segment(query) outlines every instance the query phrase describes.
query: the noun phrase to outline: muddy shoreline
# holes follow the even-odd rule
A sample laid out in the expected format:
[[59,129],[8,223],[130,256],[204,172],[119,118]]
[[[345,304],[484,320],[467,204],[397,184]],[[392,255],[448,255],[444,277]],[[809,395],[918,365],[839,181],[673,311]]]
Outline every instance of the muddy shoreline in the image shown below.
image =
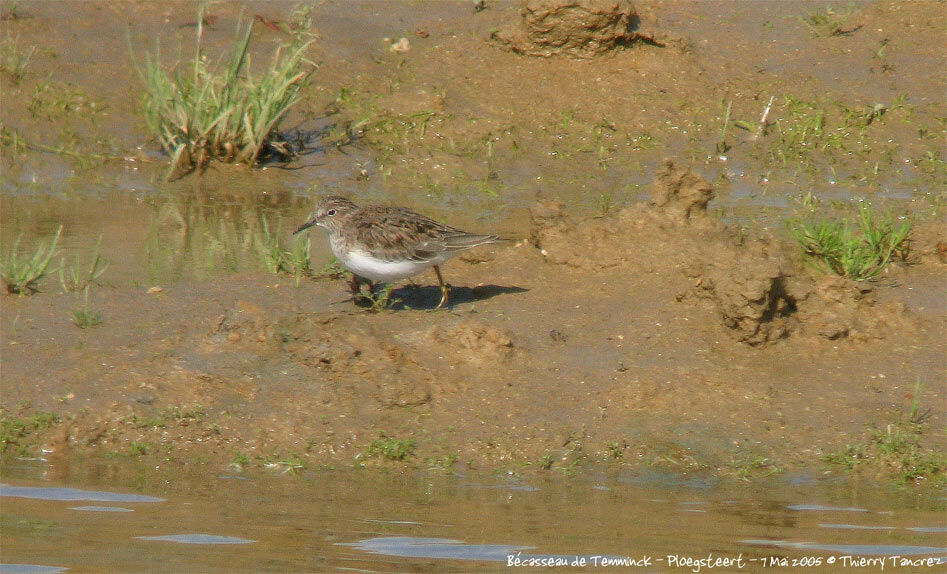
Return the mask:
[[[941,404],[938,385],[913,386],[943,367],[941,351],[930,343],[943,335],[943,307],[930,297],[919,314],[897,299],[899,290],[936,287],[944,265],[933,258],[897,269],[898,279],[867,285],[816,274],[801,263],[790,246],[771,239],[747,241],[705,212],[712,185],[670,161],[655,183],[655,202],[631,205],[603,218],[568,218],[555,202],[535,205],[533,240],[481,252],[448,267],[456,287],[450,312],[432,312],[437,288],[423,282],[394,291],[404,306],[377,314],[350,303],[343,279],[306,280],[297,288],[289,276],[250,274],[164,288],[111,288],[99,295],[108,325],[131,325],[135,338],[122,329],[76,329],[68,320],[69,295],[42,293],[3,301],[7,321],[5,369],[5,417],[30,421],[40,412],[56,413],[56,420],[7,446],[8,454],[33,452],[49,459],[91,453],[107,457],[150,457],[165,464],[296,469],[374,466],[472,472],[640,472],[654,466],[684,473],[732,476],[834,472],[821,460],[884,421],[899,422],[915,399],[924,406]],[[41,377],[32,368],[42,353],[49,353]],[[935,452],[944,446],[925,434],[924,448]],[[943,412],[929,412],[931,428],[943,423]]]
[[[68,51],[64,39],[50,39],[5,98],[2,123],[40,141],[122,158],[80,164],[67,153],[39,153],[4,144],[2,236],[31,248],[64,224],[63,255],[88,257],[100,236],[111,265],[92,295],[103,324],[80,330],[71,318],[77,299],[47,276],[36,295],[1,297],[3,461],[40,457],[60,468],[94,459],[114,466],[149,464],[191,472],[292,472],[369,467],[391,471],[529,476],[662,473],[719,480],[762,480],[772,477],[866,478],[917,487],[943,481],[946,362],[943,133],[935,118],[943,103],[944,74],[920,73],[937,49],[946,18],[916,4],[864,3],[849,15],[852,34],[817,37],[797,17],[762,7],[738,22],[756,32],[717,51],[705,44],[715,23],[738,29],[732,10],[657,2],[637,7],[638,31],[652,41],[609,45],[604,55],[533,57],[497,45],[492,30],[517,21],[517,6],[498,2],[475,14],[465,2],[440,4],[429,15],[397,3],[395,28],[369,3],[347,11],[331,1],[320,8],[319,75],[293,119],[312,128],[344,126],[350,139],[311,149],[293,164],[257,170],[214,164],[208,172],[166,184],[164,158],[143,140],[137,101],[105,89],[110,80],[135,91],[134,69],[123,51],[105,76],[90,80],[102,47]],[[515,242],[458,258],[443,269],[454,290],[450,311],[430,312],[439,295],[430,276],[396,289],[401,306],[378,313],[351,305],[342,276],[295,277],[260,271],[261,216],[281,225],[275,235],[284,243],[317,194],[342,191],[372,201],[404,204],[460,227],[512,236]],[[798,213],[848,213],[860,200],[905,215],[914,223],[910,254],[872,282],[856,282],[818,272],[806,263],[781,221]],[[78,4],[74,39],[101,29],[105,48],[123,45],[126,25],[136,46],[157,36],[181,43],[189,32],[189,6]],[[775,126],[759,141],[736,128],[717,143],[722,115],[755,120],[770,94],[779,94],[780,123],[810,113],[802,102],[825,103],[827,131],[818,155],[792,148]],[[34,45],[66,16],[46,3],[22,2],[20,19],[3,21],[22,47]],[[220,4],[210,46],[226,46],[241,9],[277,17],[291,4]],[[913,440],[908,463],[879,452],[893,428]],[[315,232],[310,256],[317,271],[328,256],[324,238]],[[72,95],[64,109],[51,103],[45,82]],[[388,49],[404,33],[412,42],[408,53]],[[770,53],[780,39],[795,50],[790,58]],[[259,30],[265,48],[280,40],[272,29]],[[866,116],[878,99],[886,102],[883,117]],[[358,138],[349,129],[363,117],[372,118]],[[799,62],[822,62],[814,73]],[[904,466],[931,464],[914,474]]]

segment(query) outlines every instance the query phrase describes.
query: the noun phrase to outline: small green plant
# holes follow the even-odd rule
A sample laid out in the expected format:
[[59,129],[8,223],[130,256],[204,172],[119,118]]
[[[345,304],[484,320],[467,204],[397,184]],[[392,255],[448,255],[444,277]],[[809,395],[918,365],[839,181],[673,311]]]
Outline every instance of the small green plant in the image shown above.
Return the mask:
[[897,222],[891,217],[877,218],[869,204],[860,204],[858,220],[854,224],[847,219],[823,219],[813,222],[790,220],[789,224],[793,237],[816,268],[858,281],[868,280],[879,275],[896,255],[904,255],[906,241],[911,227],[908,221]]
[[312,276],[313,272],[309,256],[311,245],[311,236],[308,234],[293,237],[291,249],[282,251],[279,266],[280,271],[293,275],[296,288],[299,287],[303,277]]
[[18,253],[21,236],[18,236],[9,250],[4,250],[0,257],[0,277],[3,281],[8,294],[30,294],[38,291],[35,284],[44,277],[52,259],[57,252],[56,249],[63,227],[60,226],[51,241],[47,244],[40,243],[30,256],[22,256]]
[[931,410],[921,408],[920,397],[922,386],[919,378],[915,384],[911,402],[906,412],[901,412],[890,422],[881,426],[870,426],[866,432],[867,437],[864,443],[846,445],[842,451],[824,454],[820,459],[829,464],[842,466],[851,471],[862,469],[872,469],[878,473],[890,476],[900,485],[920,484],[927,480],[936,487],[942,487],[947,481],[947,457],[939,450],[923,446],[922,441],[925,426]]
[[290,27],[293,38],[292,42],[277,49],[268,68],[258,75],[253,74],[249,56],[253,20],[240,24],[230,58],[221,71],[210,64],[203,48],[204,18],[205,6],[198,8],[195,53],[189,65],[176,65],[167,71],[162,66],[158,49],[153,56],[146,52],[143,64],[137,65],[145,90],[145,120],[152,134],[171,157],[169,178],[203,168],[212,159],[228,162],[244,162],[253,166],[267,150],[284,157],[290,153],[277,134],[279,123],[298,100],[298,92],[307,82],[314,69],[304,56],[314,37],[309,32],[311,24],[308,9],[296,9]]
[[300,235],[293,237],[291,246],[288,250],[282,246],[279,226],[274,234],[270,229],[269,223],[265,217],[261,216],[261,230],[259,235],[255,238],[265,269],[272,274],[287,273],[293,275],[297,286],[300,284],[302,278],[313,274],[312,267],[309,257],[311,245],[311,238],[309,234]]
[[[76,131],[69,126],[61,128],[58,139],[59,146],[51,146],[35,142],[28,141],[19,130],[7,126],[0,122],[0,146],[8,150],[7,158],[11,165],[15,165],[17,159],[29,151],[57,154],[70,159],[78,169],[86,169],[103,162],[121,159],[122,155],[90,152],[88,144],[84,144]],[[99,139],[93,144],[101,148],[109,144],[107,140]]]
[[454,466],[459,458],[459,453],[455,452],[439,456],[431,457],[425,460],[426,463],[429,470],[433,470],[447,472]]
[[200,421],[206,414],[206,409],[201,405],[196,404],[188,406],[183,406],[172,405],[158,411],[158,416],[163,419],[169,419],[175,421]]
[[246,454],[239,451],[235,451],[232,458],[231,462],[229,466],[237,470],[241,470],[245,468],[250,464],[251,460]]
[[100,325],[102,322],[101,314],[97,311],[93,311],[80,308],[72,309],[72,319],[74,324],[80,328],[84,329]]
[[628,447],[627,443],[623,441],[622,442],[614,441],[609,441],[606,445],[606,450],[608,454],[611,459],[619,460],[623,458],[624,454],[624,450]]
[[363,307],[367,307],[369,311],[376,312],[382,311],[403,303],[402,299],[390,296],[393,290],[392,284],[387,283],[380,286],[376,283],[359,282],[358,289],[353,296],[356,303]]
[[60,284],[64,292],[78,292],[86,289],[91,285],[96,285],[98,280],[108,267],[108,263],[102,259],[100,252],[102,237],[100,236],[95,248],[92,260],[87,269],[83,270],[79,255],[76,254],[74,265],[67,268],[65,262],[65,256],[61,259],[59,267],[59,276]]
[[749,480],[750,477],[767,477],[782,473],[784,469],[777,464],[773,460],[757,455],[740,460],[734,459],[732,465],[737,477],[743,480]]
[[830,7],[821,12],[812,12],[800,19],[810,30],[813,35],[817,37],[828,37],[852,34],[857,28],[851,28],[847,29],[843,26],[845,22],[854,10],[853,6],[850,6],[842,12],[837,12]]
[[168,422],[159,416],[150,416],[146,417],[137,415],[132,415],[130,422],[137,428],[152,428],[150,429],[165,428]]
[[154,445],[148,442],[140,441],[132,441],[129,446],[128,452],[130,456],[139,456],[146,455],[153,450]]
[[540,459],[539,464],[539,468],[543,470],[549,470],[552,466],[554,462],[554,455],[550,453],[545,453]]
[[77,304],[71,311],[73,323],[80,328],[84,329],[100,325],[102,321],[101,315],[99,311],[92,310],[89,301],[89,285],[86,285],[82,292],[81,299],[77,300]]
[[31,47],[26,50],[21,50],[17,41],[8,36],[0,45],[0,72],[7,76],[13,85],[19,85],[25,76],[27,67],[35,51],[35,47]]
[[613,206],[613,197],[611,191],[599,194],[598,203],[598,209],[599,213],[598,217],[604,217],[612,210]]
[[21,441],[33,433],[45,430],[54,426],[60,422],[61,418],[58,414],[44,411],[37,411],[32,416],[26,417],[11,416],[6,414],[0,414],[0,453],[5,453],[9,448],[16,447],[21,453],[25,451],[26,446]]
[[91,118],[105,110],[105,106],[97,102],[75,85],[68,83],[62,83],[42,82],[35,87],[28,110],[34,118],[41,118],[52,121],[74,114]]
[[317,277],[331,279],[338,279],[344,276],[346,272],[345,268],[335,256],[331,256],[328,260],[316,275]]
[[794,162],[802,162],[807,165],[813,162],[812,155],[829,147],[829,140],[825,137],[826,111],[816,102],[808,102],[788,94],[783,97],[784,116],[775,120],[777,140],[769,149],[769,160],[784,166]]
[[266,456],[257,456],[264,468],[280,472],[282,474],[297,474],[308,467],[305,461],[301,459],[297,453],[293,453],[283,456],[277,453]]
[[560,472],[567,476],[571,477],[575,477],[577,475],[581,465],[581,458],[574,458],[571,462],[559,468]]
[[850,471],[855,468],[864,461],[868,460],[869,456],[864,445],[860,444],[848,444],[840,451],[831,453],[827,453],[821,456],[821,460],[829,464],[843,466]]
[[379,455],[386,459],[394,461],[402,461],[408,456],[412,454],[416,447],[416,442],[412,439],[397,439],[381,433],[379,438],[374,440],[365,450],[365,454],[370,457]]

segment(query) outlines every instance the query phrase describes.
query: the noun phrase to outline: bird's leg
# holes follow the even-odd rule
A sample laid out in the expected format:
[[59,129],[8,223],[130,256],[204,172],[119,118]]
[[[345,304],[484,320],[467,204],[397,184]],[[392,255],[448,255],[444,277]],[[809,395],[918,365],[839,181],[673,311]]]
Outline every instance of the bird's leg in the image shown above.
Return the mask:
[[350,290],[353,295],[358,295],[360,291],[361,285],[361,280],[357,275],[353,273],[351,279],[348,283]]
[[[374,283],[370,280],[360,277],[353,273],[352,280],[348,283],[353,296],[353,300],[357,305],[361,300],[366,300],[372,302],[374,298]],[[362,285],[367,285],[368,289],[368,296],[362,293]]]
[[442,295],[440,300],[438,304],[435,308],[434,311],[441,309],[447,302],[449,294],[450,286],[443,281],[439,268],[436,264],[433,268],[438,279]]

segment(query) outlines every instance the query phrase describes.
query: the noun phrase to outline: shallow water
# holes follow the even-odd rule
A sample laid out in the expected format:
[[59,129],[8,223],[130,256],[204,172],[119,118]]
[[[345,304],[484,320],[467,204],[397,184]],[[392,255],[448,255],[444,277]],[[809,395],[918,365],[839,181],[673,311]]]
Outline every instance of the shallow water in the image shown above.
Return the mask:
[[[915,498],[910,492],[880,492],[833,483],[793,485],[790,481],[759,485],[672,486],[655,477],[623,477],[520,479],[504,476],[473,482],[461,476],[319,471],[296,475],[219,476],[210,480],[182,478],[180,482],[141,482],[143,476],[112,475],[110,483],[89,482],[90,476],[43,480],[44,465],[35,462],[8,469],[0,493],[3,512],[4,547],[2,572],[93,571],[146,571],[158,567],[164,571],[498,571],[510,566],[581,565],[653,572],[671,572],[709,557],[722,559],[715,571],[756,571],[782,561],[818,564],[817,572],[843,571],[852,560],[882,558],[894,572],[937,572],[945,559],[943,497]],[[911,560],[912,567],[894,566],[893,555]],[[104,503],[93,507],[76,507],[77,499]]]

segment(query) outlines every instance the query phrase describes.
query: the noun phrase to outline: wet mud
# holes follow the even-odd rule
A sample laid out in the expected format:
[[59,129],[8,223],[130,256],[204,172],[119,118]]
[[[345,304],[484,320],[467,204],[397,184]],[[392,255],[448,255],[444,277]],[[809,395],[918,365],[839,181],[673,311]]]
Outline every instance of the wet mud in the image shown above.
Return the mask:
[[[583,465],[630,470],[660,463],[688,472],[727,473],[745,457],[762,457],[799,470],[819,466],[819,456],[902,404],[915,379],[938,371],[942,355],[930,341],[943,334],[937,311],[921,316],[897,297],[898,287],[860,284],[836,277],[819,277],[799,262],[788,245],[772,238],[748,239],[706,213],[714,187],[688,168],[669,160],[657,174],[651,202],[634,204],[599,218],[571,217],[554,200],[536,203],[530,241],[483,251],[479,257],[447,266],[456,288],[451,311],[431,312],[439,294],[434,286],[403,286],[393,293],[408,305],[377,313],[352,305],[344,279],[293,282],[277,276],[237,275],[212,282],[153,289],[116,288],[107,295],[109,329],[82,331],[68,325],[67,296],[44,294],[6,300],[4,316],[21,318],[5,344],[28,352],[6,355],[4,384],[13,403],[63,412],[62,422],[30,439],[50,457],[78,453],[127,453],[132,442],[181,465],[199,458],[224,466],[238,454],[272,462],[295,456],[311,465],[431,465],[445,459],[469,469],[537,472],[545,455],[553,466]],[[411,455],[396,462],[369,454],[374,440],[413,440]],[[935,262],[902,270],[901,286],[942,268]],[[40,378],[33,370],[37,352],[52,354]],[[941,389],[931,384],[919,400],[936,405]],[[26,418],[29,409],[6,412]]]
[[[812,38],[797,17],[764,7],[751,18],[777,22],[798,51],[763,63],[766,74],[744,60],[761,47],[734,41],[723,73],[703,41],[716,20],[700,20],[708,6],[581,1],[567,4],[531,0],[521,5],[493,3],[475,14],[467,3],[443,3],[429,15],[396,3],[397,31],[369,3],[345,10],[330,2],[321,14],[320,81],[307,94],[298,121],[333,143],[306,149],[295,166],[220,166],[171,184],[163,182],[164,158],[142,142],[135,102],[104,89],[113,74],[135,78],[126,57],[95,83],[83,84],[89,54],[37,55],[37,62],[109,102],[108,114],[75,102],[68,117],[82,138],[106,132],[125,158],[84,170],[61,157],[30,152],[4,168],[3,237],[25,231],[31,245],[67,220],[66,247],[86,252],[101,234],[112,267],[93,297],[104,324],[81,330],[70,320],[75,294],[57,292],[54,279],[30,297],[2,297],[3,415],[17,430],[6,438],[3,455],[65,461],[95,456],[116,463],[152,459],[176,469],[352,468],[524,474],[602,472],[635,475],[653,468],[725,479],[772,474],[836,476],[847,472],[823,459],[920,407],[927,429],[944,428],[945,245],[937,177],[910,170],[932,148],[931,137],[944,75],[920,73],[926,52],[908,57],[904,45],[922,6],[894,3],[869,3],[855,13],[859,34]],[[351,303],[345,277],[268,274],[251,260],[262,214],[281,217],[281,234],[303,220],[313,196],[337,191],[408,206],[463,228],[511,236],[513,241],[460,256],[442,269],[453,287],[450,310],[432,312],[440,294],[429,276],[395,287],[396,307],[378,313]],[[864,127],[864,140],[901,142],[878,175],[856,153],[804,176],[774,168],[749,134],[729,135],[730,151],[715,149],[722,96],[735,101],[733,113],[756,119],[781,75],[798,81],[800,94],[882,93],[888,103],[903,87],[896,78],[862,63],[843,87],[833,76],[855,49],[864,57],[887,34],[898,44],[889,63],[916,80],[912,115],[893,109]],[[909,259],[895,262],[878,280],[863,283],[821,273],[809,266],[779,223],[808,185],[817,186],[826,203],[864,193],[883,203],[889,195],[917,213]],[[24,87],[5,96],[4,123],[47,142],[65,137],[57,123],[27,112],[38,79],[27,76]],[[134,17],[133,42],[156,36],[187,37],[189,11],[124,3]],[[65,15],[24,1],[20,38],[37,40]],[[103,3],[78,18],[89,29],[114,16],[116,8]],[[549,17],[592,36],[539,34]],[[933,14],[918,24],[917,38],[935,37],[945,18]],[[310,253],[317,268],[329,253],[317,232]],[[943,434],[924,432],[923,448],[944,452]],[[209,32],[208,45],[228,45],[223,23]],[[229,25],[241,6],[223,3],[217,16]],[[409,52],[388,49],[401,32],[411,37]],[[795,59],[827,61],[812,77]],[[112,25],[103,41],[114,47],[126,41]],[[270,2],[247,7],[273,15]],[[280,38],[266,28],[266,43]]]

